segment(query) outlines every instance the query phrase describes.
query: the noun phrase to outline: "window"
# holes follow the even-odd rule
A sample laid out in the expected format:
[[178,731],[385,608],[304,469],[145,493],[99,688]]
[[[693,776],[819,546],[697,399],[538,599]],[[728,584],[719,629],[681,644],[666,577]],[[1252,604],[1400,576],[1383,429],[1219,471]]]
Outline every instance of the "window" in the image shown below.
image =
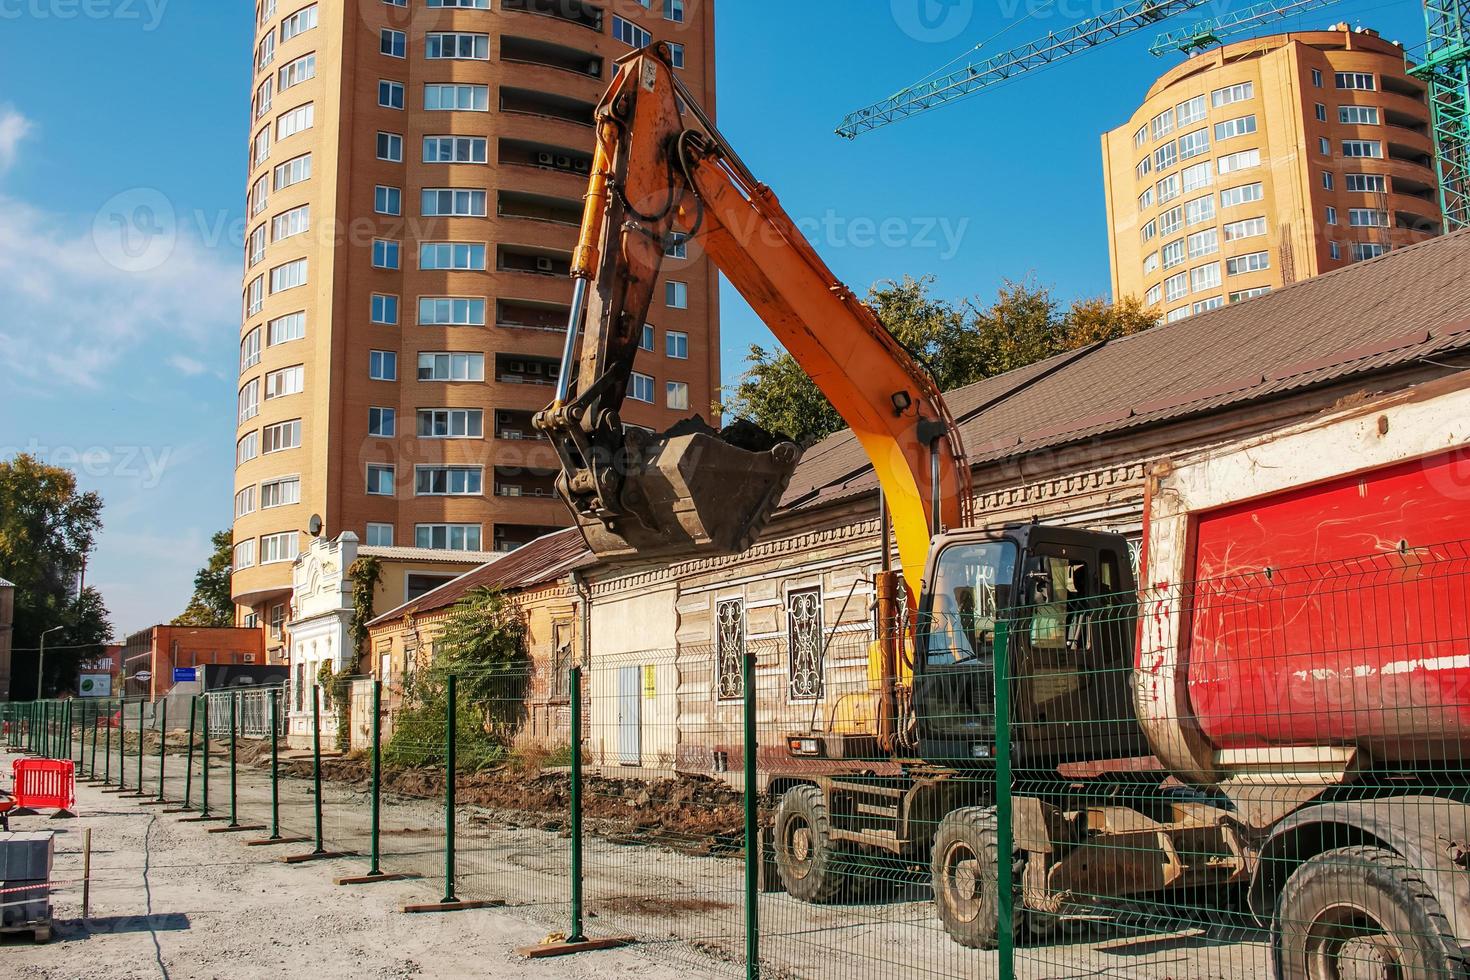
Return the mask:
[[1140,229],[1140,235],[1142,243],[1146,243],[1156,237],[1157,231],[1157,225],[1155,220],[1151,220]]
[[248,265],[252,267],[263,261],[265,256],[266,240],[266,228],[263,224],[251,232],[247,245],[248,257]]
[[417,547],[439,550],[468,551],[478,551],[481,547],[482,526],[473,524],[420,524],[415,527],[415,543]]
[[240,368],[242,372],[260,362],[261,353],[261,329],[257,327],[249,331],[241,343],[241,357]]
[[675,42],[669,42],[668,45],[670,58],[669,59],[671,66],[677,69],[683,69],[685,66],[685,49],[683,44]]
[[1323,83],[1323,76],[1320,69],[1313,68],[1311,71],[1312,86],[1320,88]]
[[1381,158],[1383,154],[1381,141],[1371,140],[1345,140],[1342,144],[1343,153],[1344,157],[1361,158]]
[[1186,224],[1191,226],[1214,219],[1216,213],[1213,195],[1207,195],[1187,202],[1185,206]]
[[1242,301],[1260,296],[1265,295],[1271,291],[1271,287],[1267,286],[1262,286],[1234,292],[1229,294],[1229,302],[1233,304]]
[[276,267],[270,271],[270,292],[274,294],[304,285],[308,280],[308,260],[304,258]]
[[389,162],[403,162],[403,137],[398,134],[383,132],[379,131],[376,138],[377,146],[377,158]]
[[630,381],[628,397],[634,400],[650,404],[654,403],[654,379],[650,376],[633,371]]
[[1181,128],[1205,118],[1207,114],[1205,97],[1202,95],[1186,101],[1177,106],[1176,113],[1176,125]]
[[1174,109],[1169,109],[1152,118],[1150,122],[1150,131],[1153,139],[1156,140],[1174,130]]
[[1183,169],[1180,173],[1184,192],[1187,193],[1211,185],[1212,181],[1211,165],[1209,160]]
[[1162,297],[1160,285],[1154,285],[1146,292],[1145,301],[1148,305],[1156,305],[1160,303]]
[[438,439],[483,438],[483,409],[419,409],[417,413],[417,433],[420,438]]
[[263,454],[268,454],[301,447],[301,423],[299,419],[264,427],[262,431]]
[[1388,227],[1389,223],[1387,210],[1352,208],[1349,211],[1349,225],[1355,227]]
[[485,217],[487,196],[485,190],[457,189],[427,189],[422,192],[421,206],[422,214],[427,217],[442,216],[456,216]]
[[237,466],[256,458],[259,453],[259,434],[255,431],[250,431],[237,442]]
[[688,333],[673,331],[667,331],[665,339],[665,356],[672,359],[687,359],[689,355]]
[[1217,161],[1217,172],[1222,175],[1259,166],[1260,162],[1260,149],[1251,149],[1233,153],[1219,157]]
[[1264,217],[1256,217],[1250,219],[1229,223],[1223,226],[1225,241],[1229,242],[1251,237],[1266,235],[1266,221]]
[[316,57],[315,52],[301,57],[287,64],[280,69],[278,77],[278,91],[283,92],[292,87],[315,77],[316,73]]
[[1333,190],[1335,185],[1335,180],[1333,172],[1329,171],[1322,171],[1321,176],[1322,185],[1324,190]]
[[1134,142],[1135,148],[1141,148],[1148,140],[1148,128],[1146,124],[1138,128],[1134,135]]
[[276,44],[276,34],[272,32],[264,37],[257,48],[256,61],[257,72],[263,70],[274,61]]
[[1178,141],[1180,159],[1189,159],[1209,152],[1210,145],[1208,131],[1203,128],[1194,132],[1181,136]]
[[1189,275],[1187,272],[1181,272],[1164,280],[1165,298],[1171,302],[1187,295]]
[[1138,198],[1138,206],[1140,212],[1149,209],[1154,203],[1154,188],[1150,185]]
[[306,328],[306,312],[297,312],[268,321],[268,342],[271,346],[305,338]]
[[240,388],[237,397],[238,420],[241,424],[259,415],[260,391],[260,380],[256,378],[251,380]]
[[1382,175],[1366,174],[1347,174],[1345,178],[1347,191],[1352,192],[1379,193],[1386,193],[1387,189],[1386,177]]
[[685,0],[663,0],[663,13],[664,19],[675,22],[684,22],[685,18]]
[[1169,235],[1183,227],[1183,207],[1177,206],[1161,214],[1159,221],[1159,230],[1161,235]]
[[370,319],[372,323],[383,325],[397,325],[399,321],[399,297],[391,294],[372,294],[371,303]]
[[1331,241],[1329,244],[1330,259],[1335,260],[1341,260],[1341,251],[1340,244],[1335,241]]
[[271,128],[267,126],[258,132],[252,143],[252,166],[256,166],[268,158],[271,142]]
[[478,382],[484,380],[484,355],[468,353],[419,353],[418,362],[418,381],[471,381]]
[[425,58],[430,59],[452,59],[489,60],[489,34],[478,33],[433,32],[426,35],[426,45]]
[[1329,225],[1335,225],[1338,223],[1337,216],[1337,211],[1335,207],[1331,206],[1326,206],[1325,210],[1326,222]]
[[396,435],[396,409],[383,407],[369,407],[369,435],[376,437],[392,437]]
[[687,383],[670,381],[666,383],[666,408],[683,411],[689,409],[689,387]]
[[743,666],[746,658],[744,602],[741,598],[719,601],[716,605],[716,699],[721,700],[737,700],[743,698]]
[[454,243],[422,243],[420,253],[420,270],[486,271],[486,246],[482,244]]
[[405,106],[405,92],[404,85],[400,82],[380,79],[378,93],[378,103],[380,107],[398,110],[403,110]]
[[1164,203],[1178,197],[1181,192],[1179,174],[1174,174],[1161,179],[1156,186],[1159,203]]
[[406,36],[404,32],[385,28],[380,31],[380,53],[391,57],[402,58],[406,57]]
[[1246,82],[1214,90],[1211,94],[1211,103],[1214,108],[1219,108],[1242,101],[1248,100],[1253,97],[1253,82]]
[[316,27],[318,23],[318,9],[316,4],[312,4],[289,15],[283,20],[280,29],[280,38],[283,43],[303,33]]
[[281,563],[294,561],[298,554],[299,543],[297,532],[291,531],[262,536],[260,540],[260,561],[261,565],[276,563]]
[[1233,276],[1252,272],[1263,271],[1269,268],[1269,253],[1265,251],[1260,251],[1226,259],[1227,274]]
[[247,315],[254,315],[260,312],[263,306],[264,284],[264,276],[257,276],[248,286],[246,292],[246,301]]
[[666,307],[677,309],[688,309],[688,288],[687,283],[671,280],[666,282]]
[[1183,263],[1185,259],[1185,240],[1179,239],[1164,245],[1161,251],[1163,268],[1167,270]]
[[279,191],[287,187],[306,181],[311,177],[312,169],[312,158],[310,153],[294,158],[276,166],[274,171],[273,182],[274,190]]
[[461,8],[490,9],[490,0],[427,0],[427,7],[432,8]]
[[634,48],[643,48],[649,46],[653,39],[650,32],[623,18],[615,15],[613,19],[612,35],[616,39]]
[[1380,121],[1379,108],[1372,106],[1339,106],[1339,123],[1345,124],[1368,125],[1379,125]]
[[1314,106],[1314,111],[1315,117],[1318,121],[1325,122],[1327,121],[1327,109],[1325,104],[1321,103],[1316,103]]
[[253,567],[256,563],[256,542],[253,538],[237,543],[234,547],[232,568],[236,571]]
[[307,232],[310,226],[310,205],[306,205],[289,210],[274,217],[272,221],[272,239],[277,242]]
[[292,476],[262,483],[260,487],[261,505],[262,509],[268,509],[296,504],[300,502],[300,478]]
[[479,467],[447,466],[420,466],[415,468],[415,493],[419,496],[477,496],[483,494],[483,469]]
[[269,181],[268,176],[261,176],[252,187],[250,197],[249,217],[253,218],[265,210],[268,205]]
[[824,644],[822,592],[820,587],[790,591],[786,597],[786,611],[788,650],[788,673],[789,695],[793,700],[818,700],[824,695]]
[[274,84],[274,76],[264,80],[257,89],[254,99],[255,105],[254,118],[258,119],[265,115],[271,109]]
[[1142,179],[1148,175],[1152,170],[1152,160],[1151,156],[1145,156],[1136,164],[1135,173],[1137,179]]
[[265,375],[265,400],[270,400],[301,393],[304,389],[304,369],[302,365],[298,365],[271,372]]
[[398,270],[401,264],[400,257],[401,247],[399,242],[390,240],[374,239],[372,246],[372,264],[374,268],[390,270]]
[[369,374],[370,380],[385,381],[397,381],[397,352],[375,350],[370,352],[370,361]]
[[1190,269],[1190,283],[1191,291],[1197,292],[1217,287],[1221,284],[1220,263],[1212,262]]
[[366,528],[366,536],[365,545],[372,547],[393,547],[394,525],[385,523],[367,523]]
[[486,300],[479,298],[422,297],[419,301],[418,323],[422,325],[453,325],[460,326],[485,324]]
[[643,350],[651,352],[655,349],[656,330],[651,324],[644,323],[641,333],[639,348]]
[[1378,257],[1389,251],[1388,246],[1380,243],[1352,243],[1352,255],[1354,261],[1361,261]]
[[1372,73],[1356,72],[1336,72],[1335,76],[1336,88],[1346,90],[1355,90],[1372,91],[1376,90],[1375,77]]
[[256,510],[256,489],[253,485],[238,492],[235,497],[235,517],[239,519],[252,513]]
[[1161,172],[1174,165],[1178,159],[1177,145],[1171,141],[1162,145],[1155,150],[1154,157],[1154,170]]
[[1319,154],[1326,156],[1331,156],[1331,147],[1330,142],[1327,137],[1319,137]]
[[385,464],[369,464],[366,469],[366,495],[391,497],[395,495],[395,471],[394,466]]
[[664,257],[683,260],[688,258],[688,245],[689,237],[686,233],[671,232],[666,239]]
[[1226,189],[1221,192],[1221,207],[1230,207],[1263,199],[1263,185],[1259,182]]
[[402,193],[400,188],[382,185],[377,185],[375,189],[375,202],[374,207],[375,213],[394,216],[402,215]]
[[314,103],[307,103],[282,114],[277,120],[276,139],[279,141],[314,127]]
[[467,84],[426,84],[425,89],[425,109],[429,111],[470,111],[485,112],[489,110],[487,85]]
[[1142,270],[1144,275],[1150,274],[1159,269],[1160,260],[1158,251],[1151,251],[1146,257],[1142,265]]
[[1214,127],[1214,133],[1216,141],[1222,141],[1243,135],[1251,134],[1257,132],[1257,124],[1255,115],[1249,115],[1216,123]]
[[487,139],[483,137],[443,136],[425,136],[423,143],[423,163],[473,163],[482,164],[487,162]]
[[1211,228],[1190,235],[1187,239],[1189,259],[1197,259],[1219,252],[1219,235],[1216,229]]
[[1218,308],[1224,305],[1224,301],[1223,297],[1217,296],[1204,300],[1193,303],[1191,309],[1192,314],[1198,314]]

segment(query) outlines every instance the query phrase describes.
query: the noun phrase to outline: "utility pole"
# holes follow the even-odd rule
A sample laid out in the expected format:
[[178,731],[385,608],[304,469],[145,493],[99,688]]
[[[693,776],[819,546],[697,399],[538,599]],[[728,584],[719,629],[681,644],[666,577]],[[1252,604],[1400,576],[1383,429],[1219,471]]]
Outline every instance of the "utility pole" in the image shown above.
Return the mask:
[[58,626],[45,630],[40,635],[36,698],[39,702],[43,697],[44,669],[45,640],[46,634],[65,628],[62,626]]

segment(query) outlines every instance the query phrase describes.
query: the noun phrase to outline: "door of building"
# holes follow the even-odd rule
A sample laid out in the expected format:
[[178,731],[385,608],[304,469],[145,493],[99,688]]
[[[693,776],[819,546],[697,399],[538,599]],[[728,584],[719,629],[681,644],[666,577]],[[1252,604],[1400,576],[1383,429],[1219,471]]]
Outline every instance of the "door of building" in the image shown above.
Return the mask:
[[641,766],[641,721],[642,669],[637,666],[620,668],[618,678],[618,748],[620,765]]

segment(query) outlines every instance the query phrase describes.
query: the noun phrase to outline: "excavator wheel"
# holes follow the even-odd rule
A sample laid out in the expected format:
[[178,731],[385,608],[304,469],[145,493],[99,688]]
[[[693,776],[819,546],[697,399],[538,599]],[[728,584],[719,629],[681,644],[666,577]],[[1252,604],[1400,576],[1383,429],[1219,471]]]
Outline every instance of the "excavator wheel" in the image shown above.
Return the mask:
[[849,856],[842,844],[831,839],[829,811],[823,793],[815,785],[805,784],[792,787],[783,795],[775,816],[775,862],[785,891],[797,899],[818,904],[833,903],[848,893],[851,885]]
[[[950,812],[941,821],[934,838],[931,863],[934,898],[939,916],[950,936],[961,945],[977,949],[995,949],[999,942],[998,863],[998,829],[995,807],[965,807]],[[1025,915],[1017,888],[1014,910],[1014,935],[1021,936]],[[1013,858],[1015,869],[1014,882],[1020,882],[1020,863]]]

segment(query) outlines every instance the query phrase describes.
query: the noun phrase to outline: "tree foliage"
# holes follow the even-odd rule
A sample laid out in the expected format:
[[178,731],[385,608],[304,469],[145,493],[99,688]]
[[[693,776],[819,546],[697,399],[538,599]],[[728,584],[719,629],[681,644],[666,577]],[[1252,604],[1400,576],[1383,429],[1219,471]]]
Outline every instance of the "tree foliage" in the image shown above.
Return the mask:
[[421,766],[443,762],[447,734],[448,678],[456,677],[456,750],[459,766],[472,771],[502,760],[522,720],[529,673],[525,620],[515,602],[500,591],[482,588],[472,591],[455,606],[433,644],[433,660],[408,680],[404,703],[385,753],[385,759],[396,765]]
[[91,588],[77,590],[78,579],[101,528],[102,499],[94,492],[79,492],[74,473],[23,453],[0,463],[0,577],[15,584],[13,696],[30,697],[35,692],[38,642],[43,631],[62,628],[46,635],[45,692],[69,689],[74,682],[78,661],[98,657],[113,634],[101,595]]
[[231,594],[231,579],[233,556],[233,533],[228,529],[214,533],[211,538],[211,553],[207,562],[196,574],[194,581],[194,592],[185,610],[172,621],[173,625],[200,627],[228,627],[234,625],[234,606]]
[[[942,390],[949,391],[1085,345],[1135,333],[1153,326],[1157,320],[1133,297],[1111,305],[1101,299],[1083,299],[1064,310],[1048,288],[1029,281],[1004,283],[993,302],[954,304],[931,295],[934,278],[905,279],[875,284],[866,301],[889,330],[928,367]],[[747,358],[747,367],[723,409],[808,445],[846,426],[808,375],[787,352],[753,345]]]

